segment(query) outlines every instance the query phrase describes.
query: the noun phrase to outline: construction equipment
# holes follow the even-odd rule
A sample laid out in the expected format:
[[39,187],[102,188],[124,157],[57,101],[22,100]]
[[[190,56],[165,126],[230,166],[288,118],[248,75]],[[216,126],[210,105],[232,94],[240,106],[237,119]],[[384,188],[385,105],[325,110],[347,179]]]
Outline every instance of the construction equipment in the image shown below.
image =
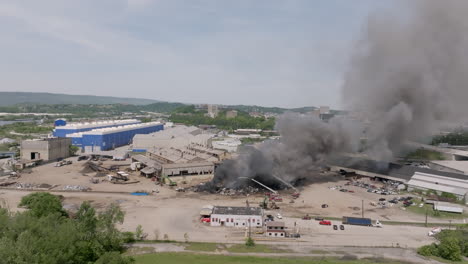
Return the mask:
[[264,209],[268,209],[268,198],[269,197],[265,196],[263,202],[261,202],[259,206]]
[[268,196],[265,196],[263,201],[259,204],[260,207],[264,209],[279,209],[280,207],[276,205],[275,201],[270,201],[270,203],[268,203]]
[[161,179],[161,182],[164,184],[168,184],[170,187],[177,186],[177,183],[171,180],[167,175],[163,175]]

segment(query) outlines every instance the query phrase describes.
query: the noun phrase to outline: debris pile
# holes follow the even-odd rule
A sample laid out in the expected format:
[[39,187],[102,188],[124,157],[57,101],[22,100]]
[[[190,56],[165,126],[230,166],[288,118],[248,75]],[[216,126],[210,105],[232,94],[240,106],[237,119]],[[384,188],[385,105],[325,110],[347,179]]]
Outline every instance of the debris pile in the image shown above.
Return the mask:
[[78,185],[66,185],[62,187],[62,190],[71,191],[90,191],[91,189],[90,187]]
[[16,183],[14,187],[17,189],[23,189],[42,190],[49,190],[54,188],[58,186],[59,185],[53,185],[42,183],[43,184],[29,183]]
[[91,161],[87,161],[83,166],[84,167],[81,172],[84,173],[98,172],[105,173],[109,172],[109,169],[106,168]]
[[208,183],[207,184],[203,183],[196,186],[189,188],[191,191],[198,192],[206,192],[228,196],[232,196],[247,195],[253,194],[260,193],[264,191],[263,189],[256,188],[251,186],[247,186],[242,188],[206,188]]

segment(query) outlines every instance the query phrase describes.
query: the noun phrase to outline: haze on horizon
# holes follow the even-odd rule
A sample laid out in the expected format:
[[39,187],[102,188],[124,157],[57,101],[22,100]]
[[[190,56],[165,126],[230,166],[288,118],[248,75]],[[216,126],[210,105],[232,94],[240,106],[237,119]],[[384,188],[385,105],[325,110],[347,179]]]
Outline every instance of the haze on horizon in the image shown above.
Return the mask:
[[390,12],[398,4],[381,1],[367,0],[346,1],[342,0],[323,0],[319,1],[299,0],[220,1],[214,0],[185,1],[177,0],[135,0],[71,1],[49,0],[38,1],[26,0],[2,0],[0,4],[0,68],[1,74],[0,91],[43,92],[143,98],[177,102],[196,103],[239,104],[288,107],[328,105],[341,108],[340,91],[344,73],[360,32],[369,16],[377,10],[381,12]]

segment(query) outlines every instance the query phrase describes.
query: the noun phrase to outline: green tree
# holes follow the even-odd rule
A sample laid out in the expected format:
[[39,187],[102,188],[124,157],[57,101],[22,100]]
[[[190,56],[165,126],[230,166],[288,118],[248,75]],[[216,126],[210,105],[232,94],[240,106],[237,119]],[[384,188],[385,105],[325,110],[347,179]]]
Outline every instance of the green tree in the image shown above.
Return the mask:
[[76,154],[80,149],[79,147],[72,145],[70,145],[69,148],[69,155],[72,156],[76,155]]
[[135,232],[135,236],[137,240],[142,240],[144,235],[143,229],[141,225],[138,225]]
[[459,261],[462,259],[461,250],[459,243],[459,240],[453,237],[447,237],[441,241],[438,247],[438,255],[443,258],[448,260],[455,261]]
[[41,217],[46,216],[50,214],[58,214],[64,216],[69,215],[63,210],[61,201],[59,197],[45,192],[36,192],[38,193],[33,193],[23,197],[19,205],[28,208],[30,213],[37,217]]
[[[50,264],[75,263],[79,264],[100,263],[130,263],[131,259],[125,258],[120,255],[123,250],[123,235],[114,225],[123,221],[123,213],[118,206],[112,205],[103,212],[98,215],[88,202],[84,202],[80,207],[74,218],[64,217],[59,198],[47,193],[35,193],[23,197],[22,204],[31,209],[25,212],[10,214],[6,209],[0,209],[0,263],[23,264],[27,263]],[[43,202],[43,207],[36,206]]]
[[254,247],[255,245],[255,244],[254,240],[250,237],[249,236],[246,240],[245,245],[248,247]]

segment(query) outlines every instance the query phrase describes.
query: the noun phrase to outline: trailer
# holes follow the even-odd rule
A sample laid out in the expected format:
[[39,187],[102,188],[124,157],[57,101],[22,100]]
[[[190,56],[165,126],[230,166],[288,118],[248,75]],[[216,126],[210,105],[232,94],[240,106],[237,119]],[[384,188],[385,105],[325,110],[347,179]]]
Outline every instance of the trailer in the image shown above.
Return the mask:
[[344,224],[355,225],[368,226],[372,226],[372,222],[371,219],[367,218],[348,217],[347,217],[345,215],[342,220],[343,225]]

